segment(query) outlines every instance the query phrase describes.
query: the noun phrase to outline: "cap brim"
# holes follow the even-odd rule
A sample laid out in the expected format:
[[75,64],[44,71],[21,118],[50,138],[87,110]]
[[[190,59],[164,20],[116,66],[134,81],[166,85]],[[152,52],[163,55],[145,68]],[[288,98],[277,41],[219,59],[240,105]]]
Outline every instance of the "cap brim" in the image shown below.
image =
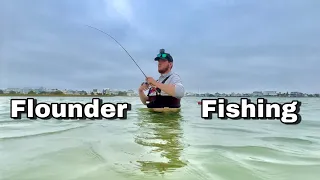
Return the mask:
[[170,61],[166,58],[163,58],[157,57],[153,60],[157,61],[161,59],[163,60],[167,60]]

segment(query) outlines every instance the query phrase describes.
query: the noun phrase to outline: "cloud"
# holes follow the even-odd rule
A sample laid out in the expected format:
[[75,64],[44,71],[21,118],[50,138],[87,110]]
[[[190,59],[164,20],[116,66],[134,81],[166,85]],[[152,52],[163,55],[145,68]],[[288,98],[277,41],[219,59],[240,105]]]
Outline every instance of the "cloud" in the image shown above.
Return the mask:
[[314,81],[316,77],[320,77],[319,66],[320,44],[320,24],[316,21],[319,14],[320,2],[315,0],[303,1],[294,0],[289,2],[272,0],[268,1],[259,1],[249,0],[237,1],[233,0],[173,1],[166,0],[162,1],[105,0],[93,1],[59,0],[54,1],[44,0],[25,1],[21,0],[0,2],[0,20],[2,25],[0,31],[0,88],[12,87],[37,86],[90,89],[97,88],[137,89],[139,85],[144,79],[143,75],[119,45],[106,35],[85,26],[91,25],[109,33],[121,43],[136,60],[145,73],[155,78],[159,76],[156,69],[158,65],[153,60],[159,49],[164,48],[174,56],[174,71],[178,72],[182,78],[187,91],[216,92],[236,92],[260,90],[269,90],[319,92],[320,84]]

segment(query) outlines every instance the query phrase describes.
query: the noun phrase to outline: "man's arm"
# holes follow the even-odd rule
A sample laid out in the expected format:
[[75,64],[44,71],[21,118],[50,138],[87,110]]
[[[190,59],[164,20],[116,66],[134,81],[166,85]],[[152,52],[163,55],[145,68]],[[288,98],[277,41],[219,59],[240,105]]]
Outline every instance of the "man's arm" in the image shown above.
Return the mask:
[[148,96],[146,96],[143,90],[139,90],[139,96],[141,101],[144,105],[148,104],[145,102],[148,100]]
[[179,76],[174,76],[172,79],[172,83],[168,84],[163,84],[159,82],[158,81],[156,86],[163,91],[171,96],[178,98],[182,98],[184,96],[185,92],[184,86],[183,85]]

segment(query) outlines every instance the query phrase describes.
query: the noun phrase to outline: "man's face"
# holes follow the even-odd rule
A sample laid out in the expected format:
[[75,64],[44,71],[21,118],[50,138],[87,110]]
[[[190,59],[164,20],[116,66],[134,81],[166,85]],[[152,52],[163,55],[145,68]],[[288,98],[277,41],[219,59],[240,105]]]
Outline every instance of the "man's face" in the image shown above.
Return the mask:
[[170,63],[169,61],[164,59],[160,59],[159,61],[158,59],[158,72],[162,74],[163,73],[167,72],[170,68]]

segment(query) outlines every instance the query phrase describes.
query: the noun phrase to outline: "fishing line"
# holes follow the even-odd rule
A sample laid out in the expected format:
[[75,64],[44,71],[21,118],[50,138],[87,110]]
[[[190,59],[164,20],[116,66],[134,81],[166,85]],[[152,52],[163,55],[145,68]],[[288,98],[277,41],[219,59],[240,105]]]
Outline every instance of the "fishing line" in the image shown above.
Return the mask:
[[87,26],[94,29],[99,31],[107,35],[111,38],[119,45],[120,45],[120,46],[129,56],[137,66],[146,78],[147,78],[147,77],[140,67],[136,62],[134,59],[128,52],[117,40],[107,33],[97,28],[87,25],[85,26]]

